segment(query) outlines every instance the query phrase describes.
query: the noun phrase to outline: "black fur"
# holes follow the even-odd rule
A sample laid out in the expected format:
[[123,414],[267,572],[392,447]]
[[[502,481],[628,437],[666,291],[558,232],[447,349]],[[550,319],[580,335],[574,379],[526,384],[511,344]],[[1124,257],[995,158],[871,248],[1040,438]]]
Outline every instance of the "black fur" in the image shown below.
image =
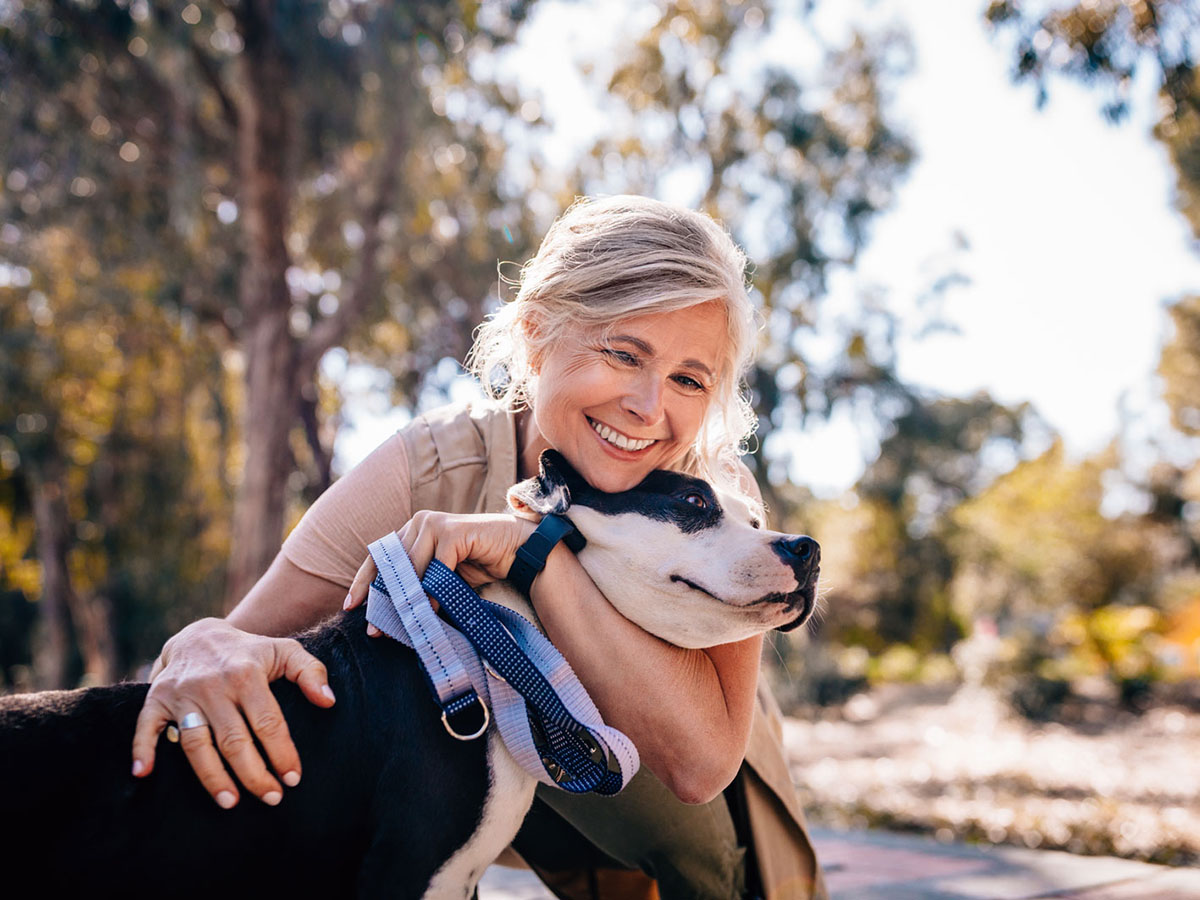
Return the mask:
[[[556,495],[556,487],[566,488],[570,506],[584,506],[614,516],[632,512],[653,520],[673,523],[683,534],[693,534],[720,525],[724,515],[711,486],[701,479],[665,470],[655,470],[630,490],[619,493],[606,493],[589,485],[557,451],[545,450],[540,457],[537,491],[530,491],[531,497],[550,497]],[[539,509],[521,493],[520,497],[539,513],[560,512],[564,510]]]
[[488,785],[485,739],[461,743],[446,734],[414,653],[395,641],[365,637],[365,615],[360,607],[299,638],[326,666],[338,702],[330,709],[317,708],[286,680],[272,684],[301,757],[304,777],[296,788],[285,788],[282,804],[271,808],[244,791],[235,809],[221,810],[199,784],[179,745],[160,739],[154,773],[143,779],[131,777],[131,740],[148,685],[134,684],[0,698],[0,882],[4,896],[170,897],[319,896],[419,897],[437,866],[467,841],[477,826]]

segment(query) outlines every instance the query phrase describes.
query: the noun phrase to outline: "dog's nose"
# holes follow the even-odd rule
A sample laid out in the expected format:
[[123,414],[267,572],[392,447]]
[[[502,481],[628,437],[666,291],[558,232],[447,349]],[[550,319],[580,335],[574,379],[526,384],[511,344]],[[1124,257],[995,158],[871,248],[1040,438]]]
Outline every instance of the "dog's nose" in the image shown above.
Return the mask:
[[780,539],[775,544],[776,552],[799,573],[807,577],[818,565],[820,558],[820,548],[818,543],[810,537],[801,535],[793,537]]

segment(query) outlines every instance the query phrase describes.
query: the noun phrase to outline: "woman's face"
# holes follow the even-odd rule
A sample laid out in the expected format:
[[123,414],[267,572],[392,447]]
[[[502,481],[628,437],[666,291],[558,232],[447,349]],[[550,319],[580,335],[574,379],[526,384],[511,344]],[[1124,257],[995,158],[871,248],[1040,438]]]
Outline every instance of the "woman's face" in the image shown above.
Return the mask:
[[677,465],[692,445],[705,417],[723,358],[727,332],[724,307],[713,301],[681,310],[637,316],[619,322],[608,337],[585,333],[554,346],[540,361],[532,418],[545,444],[559,450],[584,478],[600,490],[614,492],[632,488],[653,470]]

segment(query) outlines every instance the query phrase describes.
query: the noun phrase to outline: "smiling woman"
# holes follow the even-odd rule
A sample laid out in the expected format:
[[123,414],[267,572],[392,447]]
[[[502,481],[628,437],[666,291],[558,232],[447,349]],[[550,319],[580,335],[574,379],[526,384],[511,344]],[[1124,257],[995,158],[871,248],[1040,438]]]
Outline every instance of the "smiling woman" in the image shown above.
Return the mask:
[[[367,544],[396,529],[418,573],[435,557],[475,585],[504,578],[534,525],[505,509],[506,489],[535,473],[542,450],[556,448],[592,488],[625,492],[664,468],[702,477],[751,507],[750,519],[761,520],[761,501],[739,454],[755,420],[740,386],[757,334],[744,280],[745,258],[724,230],[702,214],[636,196],[578,202],[556,222],[522,273],[517,296],[480,328],[469,362],[490,395],[490,402],[442,408],[418,417],[328,490],[297,526],[270,570],[227,618],[191,625],[164,646],[134,741],[135,776],[153,769],[155,739],[165,724],[195,713],[212,726],[184,730],[181,743],[204,786],[222,807],[238,804],[238,786],[224,764],[256,797],[273,806],[300,780],[300,760],[267,684],[282,675],[299,681],[315,704],[330,705],[324,668],[294,643],[261,636],[289,634],[331,613],[353,581],[346,609],[361,603]],[[562,898],[823,897],[823,887],[782,752],[777,711],[769,695],[757,693],[761,635],[699,650],[674,646],[646,633],[617,611],[568,549],[558,544],[528,590],[542,626],[580,678],[607,722],[632,737],[644,768],[619,797],[602,798],[542,789],[513,847]],[[708,554],[699,543],[689,543],[671,558]],[[268,770],[251,738],[257,738],[278,777]]]
[[535,381],[531,388],[537,398],[530,427],[525,429],[522,457],[527,469],[545,448],[553,447],[564,454],[593,486],[612,492],[630,489],[656,468],[675,468],[693,446],[711,402],[712,383],[725,345],[725,310],[714,300],[691,308],[638,316],[622,321],[619,335],[582,332],[540,353],[530,364]]
[[[599,354],[616,370],[626,369],[631,381],[648,370],[653,379],[640,378],[643,402],[658,403],[651,380],[669,380],[671,393],[693,396],[699,415],[698,427],[682,440],[675,434],[651,454],[660,466],[682,469],[737,493],[743,493],[739,457],[757,419],[740,385],[753,353],[758,324],[745,284],[746,257],[723,229],[707,216],[644,198],[623,196],[577,202],[551,227],[534,258],[521,271],[517,297],[481,326],[467,363],[493,398],[507,409],[540,408],[546,397],[531,405],[531,398],[555,376],[569,376]],[[660,436],[622,416],[613,422],[598,416],[594,422],[627,439],[656,439]],[[541,365],[567,346],[580,355],[542,372]]]

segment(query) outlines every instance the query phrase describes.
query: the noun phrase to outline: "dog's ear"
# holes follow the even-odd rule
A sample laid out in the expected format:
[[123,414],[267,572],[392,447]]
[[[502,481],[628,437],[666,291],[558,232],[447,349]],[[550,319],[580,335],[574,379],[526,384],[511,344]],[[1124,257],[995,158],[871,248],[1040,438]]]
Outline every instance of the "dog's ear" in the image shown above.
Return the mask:
[[555,450],[545,450],[539,460],[539,475],[515,484],[507,493],[508,504],[517,515],[529,519],[537,519],[544,515],[565,513],[571,504],[570,483],[580,478],[561,455]]

